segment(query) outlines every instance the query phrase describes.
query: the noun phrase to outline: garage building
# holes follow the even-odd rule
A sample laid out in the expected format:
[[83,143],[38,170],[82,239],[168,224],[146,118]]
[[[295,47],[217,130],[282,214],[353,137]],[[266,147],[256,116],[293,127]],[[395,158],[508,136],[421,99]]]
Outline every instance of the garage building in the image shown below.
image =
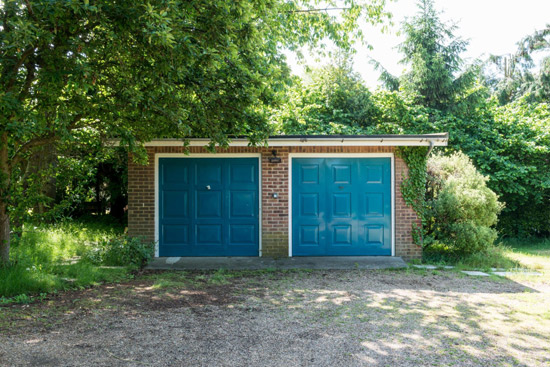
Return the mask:
[[205,149],[209,142],[205,139],[191,139],[187,148],[178,140],[157,140],[146,143],[148,165],[136,164],[130,156],[128,170],[129,234],[155,242],[155,257],[227,257],[360,256],[399,256],[405,259],[420,258],[422,249],[413,243],[411,231],[414,222],[419,223],[416,214],[403,200],[400,187],[408,172],[407,166],[395,151],[400,146],[447,146],[448,134],[418,135],[306,136],[277,136],[269,138],[267,147],[251,147],[245,138],[233,139],[228,148],[218,148],[215,154]]

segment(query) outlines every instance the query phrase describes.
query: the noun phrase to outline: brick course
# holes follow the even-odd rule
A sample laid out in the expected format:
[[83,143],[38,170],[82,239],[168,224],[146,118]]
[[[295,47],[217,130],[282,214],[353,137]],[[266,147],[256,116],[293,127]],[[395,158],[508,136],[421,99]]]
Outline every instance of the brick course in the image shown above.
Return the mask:
[[[262,179],[262,256],[271,257],[288,257],[289,232],[288,228],[289,204],[288,188],[289,153],[394,153],[394,147],[355,147],[333,146],[327,147],[298,146],[292,147],[261,148],[257,147],[232,147],[216,150],[220,153],[261,153]],[[143,237],[149,241],[155,241],[155,204],[154,200],[155,184],[155,153],[184,153],[184,147],[147,147],[148,159],[148,165],[135,164],[129,156],[128,173],[128,208],[129,212],[128,227],[129,235]],[[405,259],[420,258],[422,253],[421,248],[413,243],[411,233],[412,223],[420,223],[416,213],[405,203],[400,191],[401,183],[408,173],[408,168],[402,159],[396,156],[394,160],[395,194],[395,255]],[[277,156],[281,158],[281,163],[269,163],[269,158],[273,149],[277,150]],[[189,153],[208,153],[207,149],[200,147],[189,147]],[[273,193],[279,194],[277,200],[272,197]]]

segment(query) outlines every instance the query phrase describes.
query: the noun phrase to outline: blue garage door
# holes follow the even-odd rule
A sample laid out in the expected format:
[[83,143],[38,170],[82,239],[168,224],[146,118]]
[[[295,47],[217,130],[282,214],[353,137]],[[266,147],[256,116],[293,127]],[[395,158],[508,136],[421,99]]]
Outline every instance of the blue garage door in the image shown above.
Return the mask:
[[391,255],[391,158],[293,158],[292,165],[292,251],[294,256],[334,256]]
[[254,158],[159,158],[159,256],[259,256],[259,206],[258,159]]

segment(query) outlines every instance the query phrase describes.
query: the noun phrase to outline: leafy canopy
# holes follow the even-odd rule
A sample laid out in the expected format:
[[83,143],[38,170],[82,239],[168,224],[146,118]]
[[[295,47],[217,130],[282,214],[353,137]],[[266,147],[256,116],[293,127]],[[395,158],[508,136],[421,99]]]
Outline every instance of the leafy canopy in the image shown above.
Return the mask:
[[360,133],[372,123],[373,115],[376,111],[371,98],[371,94],[357,73],[353,72],[351,63],[348,56],[341,56],[336,65],[329,65],[325,67],[311,70],[303,80],[295,78],[294,84],[287,94],[287,103],[282,105],[280,109],[274,109],[273,120],[277,121],[276,129],[281,133],[288,134],[347,134]]
[[203,136],[224,143],[228,134],[248,134],[254,142],[268,133],[261,107],[278,102],[278,93],[288,81],[288,70],[281,50],[307,44],[314,48],[328,38],[341,47],[348,47],[358,34],[352,30],[359,18],[377,22],[381,19],[384,0],[361,5],[346,1],[347,8],[337,16],[328,12],[303,11],[314,7],[306,1],[289,3],[275,0],[238,2],[154,0],[139,4],[133,1],[19,1],[9,0],[0,11],[2,60],[0,105],[2,109],[2,131],[9,133],[13,155],[27,142],[45,138],[68,138],[73,131],[89,127],[99,130],[105,135],[118,135],[127,141],[162,136],[178,137]]
[[253,143],[258,143],[271,132],[266,115],[267,106],[277,105],[289,80],[289,71],[281,50],[307,46],[317,49],[329,41],[346,50],[362,36],[357,25],[360,21],[377,24],[387,15],[383,11],[385,0],[367,0],[359,2],[348,0],[323,2],[329,7],[339,7],[339,11],[319,10],[317,1],[252,0],[246,1],[199,0],[148,0],[144,2],[127,0],[4,0],[0,9],[0,207],[0,259],[5,261],[9,227],[4,226],[7,209],[12,203],[14,190],[21,182],[28,158],[41,146],[118,137],[133,150],[142,142],[155,137],[188,138],[194,136],[211,138],[213,143],[226,144],[230,135],[247,135]]

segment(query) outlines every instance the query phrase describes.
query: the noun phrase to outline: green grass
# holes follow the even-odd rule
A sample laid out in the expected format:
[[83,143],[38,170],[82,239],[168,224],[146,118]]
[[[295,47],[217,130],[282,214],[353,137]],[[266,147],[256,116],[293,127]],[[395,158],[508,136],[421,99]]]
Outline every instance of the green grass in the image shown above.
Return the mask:
[[12,241],[10,255],[11,263],[10,267],[0,267],[0,303],[30,299],[41,294],[73,288],[81,288],[104,282],[109,282],[127,278],[130,274],[127,268],[103,268],[78,259],[98,241],[114,237],[123,233],[123,227],[101,218],[78,221],[66,221],[56,224],[38,225],[25,225],[20,236],[14,236]]
[[[49,293],[69,289],[81,288],[107,282],[121,281],[132,276],[129,268],[111,268],[98,266],[80,258],[99,241],[104,241],[122,234],[123,227],[103,218],[86,219],[88,220],[72,221],[37,226],[25,225],[21,236],[13,238],[11,252],[12,265],[6,268],[0,267],[0,304],[15,302],[23,303],[38,299]],[[485,253],[456,259],[452,259],[430,255],[424,261],[442,265],[454,265],[459,269],[477,269],[502,268],[506,269],[525,268],[539,271],[550,277],[550,239],[505,239]],[[215,272],[210,272],[189,277],[186,273],[164,273],[152,275],[156,281],[155,286],[159,288],[168,288],[180,283],[195,283],[202,282],[206,284],[219,285],[230,283],[231,278],[248,275],[260,275],[268,277],[275,274],[272,268],[258,271],[229,271],[221,269]]]
[[508,239],[504,241],[507,246],[506,256],[520,263],[523,267],[528,268],[545,273],[545,275],[550,276],[550,238],[536,239]]
[[491,247],[484,253],[475,254],[467,256],[454,258],[436,253],[429,253],[425,254],[424,262],[432,264],[445,265],[451,265],[455,266],[459,269],[470,269],[489,270],[490,268],[515,269],[521,268],[525,269],[540,270],[548,269],[550,272],[550,238],[515,238],[513,239],[503,239],[496,245]]
[[546,256],[550,256],[550,238],[529,238],[523,239],[514,238],[510,239],[507,239],[502,242],[511,248],[516,252],[520,253],[538,255]]

